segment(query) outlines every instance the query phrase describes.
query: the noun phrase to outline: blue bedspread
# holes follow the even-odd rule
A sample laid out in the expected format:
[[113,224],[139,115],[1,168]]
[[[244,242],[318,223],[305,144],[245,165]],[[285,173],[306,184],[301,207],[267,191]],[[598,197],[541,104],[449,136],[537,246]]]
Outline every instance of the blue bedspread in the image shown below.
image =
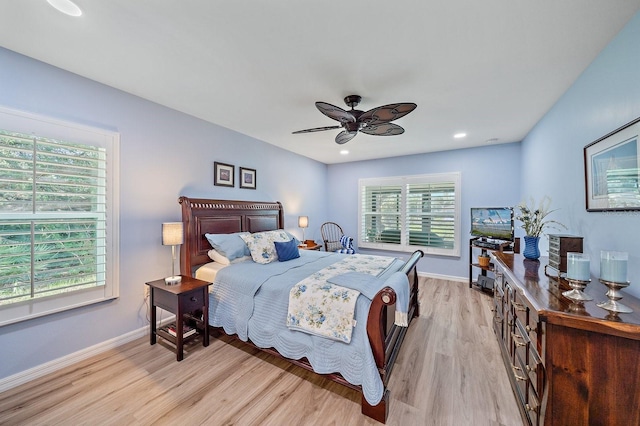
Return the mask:
[[[383,395],[384,388],[376,366],[366,332],[366,326],[370,300],[363,296],[358,297],[355,312],[357,324],[352,334],[351,343],[347,344],[298,331],[290,330],[286,325],[289,292],[292,287],[307,276],[341,259],[348,255],[311,251],[301,251],[301,257],[285,262],[275,262],[265,265],[248,262],[230,265],[218,271],[210,296],[209,320],[211,325],[224,328],[225,332],[236,335],[244,341],[250,340],[259,347],[266,348],[272,347],[285,357],[293,359],[307,358],[315,371],[320,374],[339,373],[350,383],[362,386],[364,396],[370,405],[378,405]],[[384,273],[390,275],[405,263],[398,259]],[[384,282],[385,275],[379,280]]]

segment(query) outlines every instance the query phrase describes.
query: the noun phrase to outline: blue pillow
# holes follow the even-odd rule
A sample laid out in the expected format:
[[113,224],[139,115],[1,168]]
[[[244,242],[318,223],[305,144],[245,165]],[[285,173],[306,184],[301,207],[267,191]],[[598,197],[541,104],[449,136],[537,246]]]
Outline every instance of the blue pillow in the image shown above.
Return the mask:
[[278,260],[283,262],[294,259],[300,257],[298,246],[296,241],[297,240],[293,239],[287,242],[274,242],[276,252],[278,256]]
[[247,232],[238,232],[240,233],[226,234],[205,234],[205,236],[213,248],[225,257],[232,260],[245,256],[250,256],[251,252],[242,238],[240,238],[240,235],[245,234],[250,234]]

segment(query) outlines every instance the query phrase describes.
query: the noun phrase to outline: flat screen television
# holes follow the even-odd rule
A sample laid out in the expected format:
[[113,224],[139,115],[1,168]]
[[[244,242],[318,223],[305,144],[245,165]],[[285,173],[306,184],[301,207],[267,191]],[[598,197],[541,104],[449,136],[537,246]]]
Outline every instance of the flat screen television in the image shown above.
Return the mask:
[[514,241],[514,215],[513,208],[509,207],[480,207],[471,209],[471,235],[475,237],[508,241]]

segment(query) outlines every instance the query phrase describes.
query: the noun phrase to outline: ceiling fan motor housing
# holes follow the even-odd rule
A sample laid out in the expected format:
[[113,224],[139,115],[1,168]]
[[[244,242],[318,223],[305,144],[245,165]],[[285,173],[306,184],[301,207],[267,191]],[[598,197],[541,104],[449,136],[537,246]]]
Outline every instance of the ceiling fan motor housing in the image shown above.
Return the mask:
[[361,102],[361,96],[357,95],[349,95],[344,98],[344,102],[350,107],[353,109],[356,106]]

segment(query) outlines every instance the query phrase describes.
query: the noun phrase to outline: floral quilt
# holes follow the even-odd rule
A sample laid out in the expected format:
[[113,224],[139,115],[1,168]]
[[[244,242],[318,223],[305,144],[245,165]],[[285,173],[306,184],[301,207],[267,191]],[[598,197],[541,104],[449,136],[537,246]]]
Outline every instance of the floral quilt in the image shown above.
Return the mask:
[[289,304],[287,318],[287,324],[289,328],[349,343],[355,322],[354,318],[356,302],[360,292],[328,282],[333,277],[350,272],[357,272],[366,274],[376,277],[392,264],[396,258],[356,254],[346,257],[341,261],[328,266],[301,281],[292,287],[289,296]]

